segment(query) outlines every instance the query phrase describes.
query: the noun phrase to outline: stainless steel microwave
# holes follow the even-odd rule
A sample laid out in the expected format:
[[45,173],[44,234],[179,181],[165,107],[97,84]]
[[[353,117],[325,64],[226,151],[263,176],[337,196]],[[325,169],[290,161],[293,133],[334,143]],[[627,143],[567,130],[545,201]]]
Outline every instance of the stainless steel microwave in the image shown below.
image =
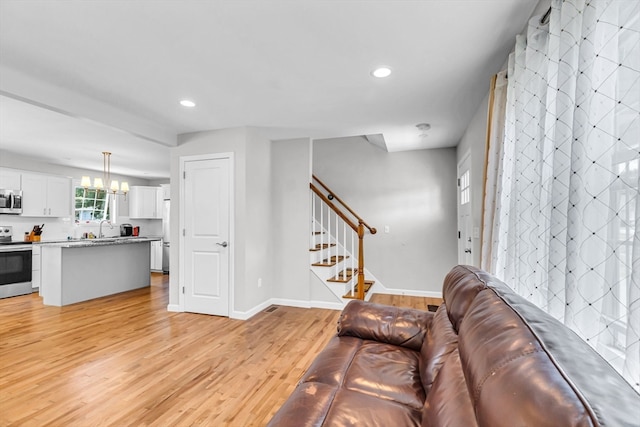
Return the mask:
[[0,189],[0,214],[22,214],[22,191],[16,190]]

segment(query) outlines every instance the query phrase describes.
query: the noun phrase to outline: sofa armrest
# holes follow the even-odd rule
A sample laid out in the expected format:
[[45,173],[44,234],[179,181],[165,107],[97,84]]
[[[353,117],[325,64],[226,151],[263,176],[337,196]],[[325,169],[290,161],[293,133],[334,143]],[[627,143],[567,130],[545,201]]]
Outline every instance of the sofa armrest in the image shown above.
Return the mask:
[[406,347],[413,350],[420,351],[426,333],[433,317],[433,313],[416,309],[395,307],[358,300],[354,300],[349,302],[343,311],[338,321],[338,336],[351,336]]

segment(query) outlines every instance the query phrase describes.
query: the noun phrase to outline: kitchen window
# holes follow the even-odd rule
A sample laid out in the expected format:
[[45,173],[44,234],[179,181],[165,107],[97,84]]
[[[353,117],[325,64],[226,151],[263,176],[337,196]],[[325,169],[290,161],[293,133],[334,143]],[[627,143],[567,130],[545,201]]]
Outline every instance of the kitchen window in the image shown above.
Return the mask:
[[75,223],[98,222],[104,220],[111,220],[111,213],[115,208],[115,198],[109,196],[109,192],[102,190],[88,189],[78,186],[75,189]]

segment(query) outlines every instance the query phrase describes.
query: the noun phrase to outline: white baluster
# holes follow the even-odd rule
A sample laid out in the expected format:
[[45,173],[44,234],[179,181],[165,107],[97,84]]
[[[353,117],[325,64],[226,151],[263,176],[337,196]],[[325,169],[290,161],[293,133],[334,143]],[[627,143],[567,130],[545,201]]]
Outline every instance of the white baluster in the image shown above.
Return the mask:
[[346,258],[347,254],[346,249],[347,245],[346,224],[345,220],[344,222],[343,220],[343,255],[345,258],[344,266],[343,271],[343,280],[346,280],[347,274],[346,263],[347,265]]
[[352,287],[353,285],[353,281],[356,276],[354,273],[355,263],[355,251],[354,247],[355,233],[353,230],[351,233],[351,255],[352,253],[351,260],[351,269],[352,277],[351,279],[352,283]]
[[337,280],[339,277],[339,267],[338,263],[339,251],[339,218],[336,212],[335,230],[336,248],[335,255],[336,259],[335,270],[335,276]]
[[[323,248],[324,240],[324,236],[322,232],[324,228],[323,206],[323,204],[321,200],[320,202],[320,234],[320,248],[322,249]],[[320,254],[322,255],[323,252],[321,249]]]
[[311,195],[311,211],[312,229],[310,241],[310,248],[314,248],[315,236],[316,227],[315,214],[315,195],[312,190]]
[[329,260],[331,256],[331,213],[332,211],[328,205],[327,207],[327,217],[328,215],[327,222],[327,229],[326,227],[327,233],[327,239],[328,247],[327,256],[327,260]]
[[355,275],[353,276],[352,277],[350,282],[351,284],[351,296],[354,296],[355,294],[355,283],[354,279]]

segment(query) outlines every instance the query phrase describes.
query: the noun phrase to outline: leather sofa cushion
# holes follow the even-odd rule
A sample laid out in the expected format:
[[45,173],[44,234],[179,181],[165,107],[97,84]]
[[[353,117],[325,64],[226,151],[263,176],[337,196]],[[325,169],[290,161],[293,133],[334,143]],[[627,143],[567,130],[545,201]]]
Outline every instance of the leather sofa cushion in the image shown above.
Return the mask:
[[336,388],[325,384],[312,382],[310,383],[299,384],[283,405],[269,422],[267,426],[288,427],[309,427],[320,426],[325,418],[330,408],[337,389]]
[[420,375],[425,392],[428,394],[432,384],[437,375],[440,368],[446,359],[453,351],[457,349],[458,337],[454,330],[448,317],[446,303],[439,306],[434,316],[429,329],[425,337],[421,352]]
[[372,341],[368,341],[353,337],[333,337],[301,379],[300,383],[319,382],[335,387],[340,387],[381,399],[392,401],[420,410],[424,404],[425,394],[421,381],[419,371],[420,353],[405,348]]
[[425,402],[422,418],[422,427],[476,427],[477,424],[472,403],[469,395],[461,365],[459,354],[456,348],[445,360],[433,384]]
[[443,286],[443,299],[448,308],[448,315],[455,331],[458,333],[460,325],[471,303],[472,303],[478,292],[486,288],[485,283],[479,281],[476,275],[466,266],[459,265],[455,267],[449,272],[445,278]]
[[419,363],[420,353],[402,347],[371,341],[365,341],[355,355],[345,378],[344,385],[346,389],[389,401],[393,401],[413,408],[420,411],[424,404],[425,394],[421,381],[419,371]]
[[356,353],[362,345],[363,341],[358,338],[348,336],[344,337],[334,336],[328,343],[321,353],[316,357],[311,365],[303,376],[300,382],[317,382],[322,383],[336,387],[343,383],[346,372],[349,368]]
[[[572,388],[595,424],[610,426],[640,426],[640,394],[608,363],[584,340],[571,330],[563,325],[554,318],[545,314],[535,305],[519,296],[504,283],[482,270],[474,269],[473,273],[482,281],[521,318],[544,348],[549,358],[560,374]],[[627,410],[627,408],[637,408],[637,410]],[[572,402],[577,403],[573,398]]]
[[338,336],[351,336],[405,347],[416,351],[420,351],[427,329],[433,317],[433,313],[421,310],[395,307],[365,302],[357,299],[349,302],[343,311],[338,321]]
[[459,350],[463,368],[479,424],[498,427],[508,427],[516,425],[541,427],[570,426],[591,426],[597,424],[577,394],[572,385],[559,371],[553,360],[520,316],[490,288],[479,293],[471,305],[460,327]]
[[[419,427],[421,422],[421,410],[412,408],[392,401],[376,398],[368,395],[342,388],[338,391],[324,422],[313,424],[317,426],[346,427],[380,426],[391,427],[399,426],[414,427]],[[302,422],[299,426],[306,426]]]

